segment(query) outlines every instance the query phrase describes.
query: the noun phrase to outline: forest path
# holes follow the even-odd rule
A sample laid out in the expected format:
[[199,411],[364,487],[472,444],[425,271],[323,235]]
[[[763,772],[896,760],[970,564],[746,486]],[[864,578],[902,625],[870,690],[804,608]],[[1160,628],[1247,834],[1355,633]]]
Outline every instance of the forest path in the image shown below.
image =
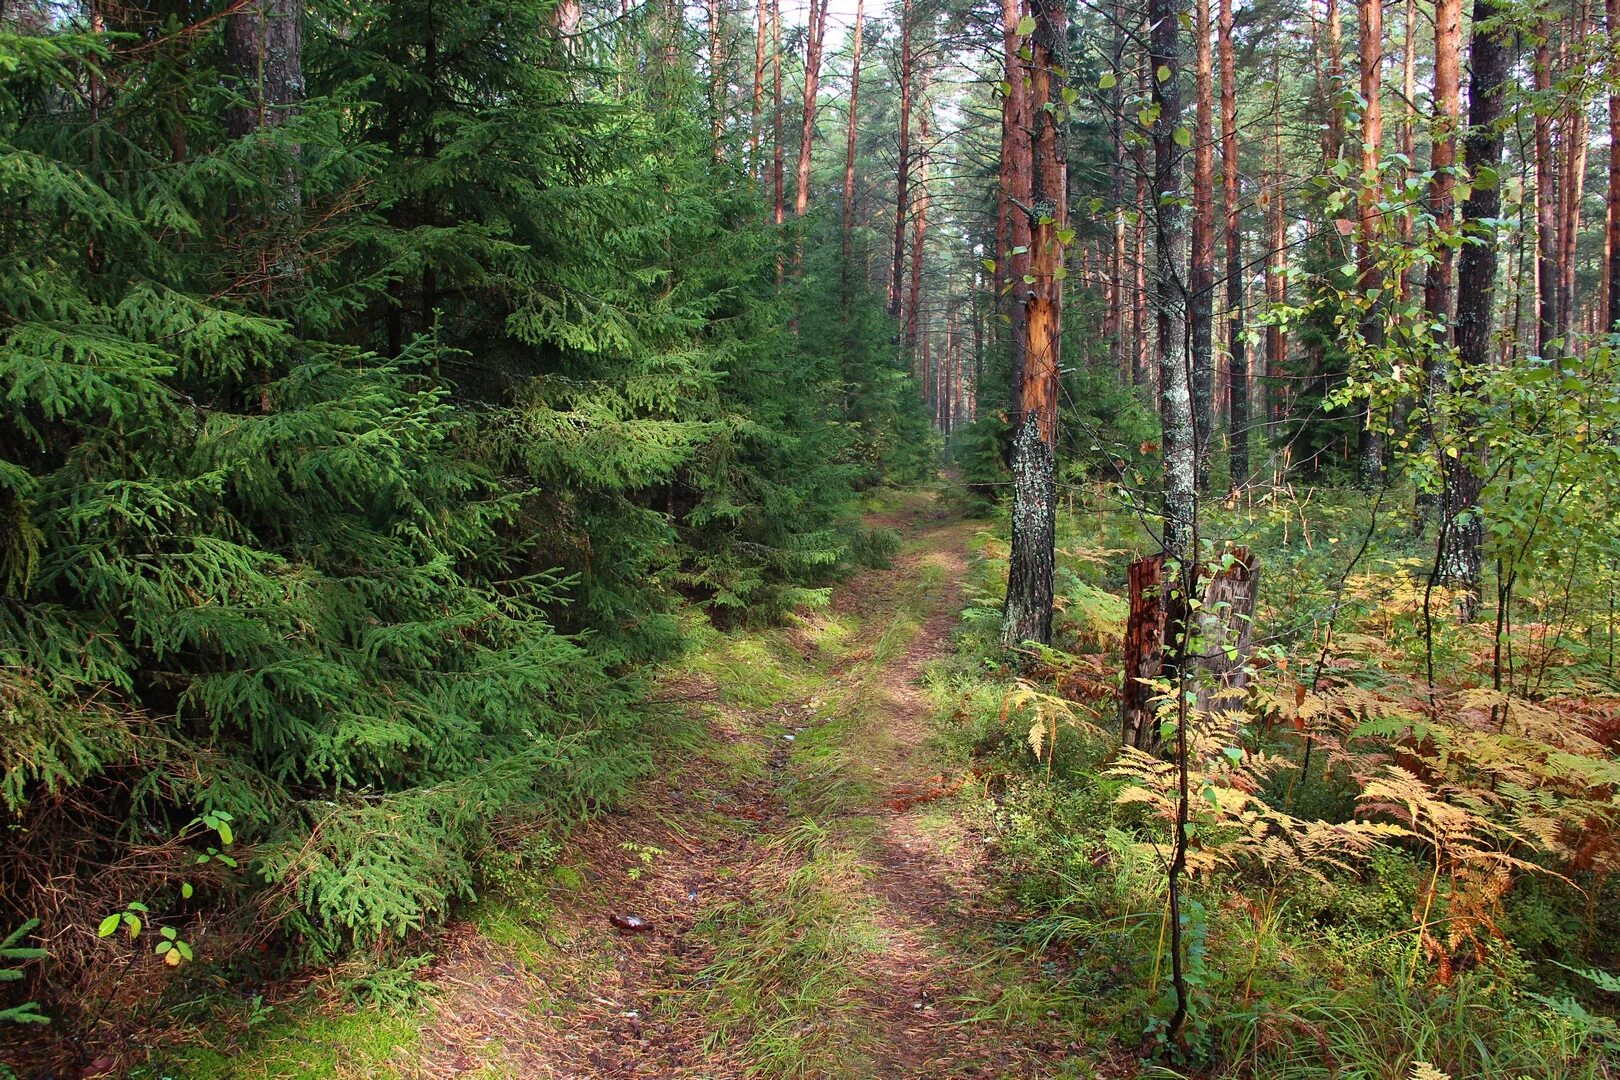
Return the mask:
[[[935,711],[921,680],[928,663],[947,654],[961,608],[971,526],[920,492],[870,521],[900,531],[905,544],[889,569],[865,571],[837,588],[829,608],[785,629],[711,636],[666,689],[690,710],[690,730],[661,752],[666,765],[617,811],[575,834],[529,899],[497,905],[451,931],[432,979],[438,989],[431,1016],[399,1072],[409,1076],[990,1078],[1053,1075],[1055,1052],[1027,1022],[973,1014],[968,1004],[1003,996],[979,839],[965,824],[954,795],[963,778],[946,775],[931,744]],[[623,930],[626,915],[642,921],[646,929]]]

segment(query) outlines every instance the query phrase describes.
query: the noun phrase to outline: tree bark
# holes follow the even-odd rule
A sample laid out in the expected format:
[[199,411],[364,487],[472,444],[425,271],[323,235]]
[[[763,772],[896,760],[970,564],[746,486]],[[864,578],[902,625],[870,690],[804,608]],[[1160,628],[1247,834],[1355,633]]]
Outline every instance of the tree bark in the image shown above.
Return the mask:
[[912,86],[912,40],[913,0],[902,0],[901,33],[899,63],[899,81],[900,107],[896,177],[896,213],[894,225],[889,303],[889,312],[892,317],[900,317],[902,301],[902,284],[904,280],[906,221],[909,209],[911,92]]
[[1187,347],[1188,286],[1182,271],[1186,263],[1188,236],[1182,201],[1182,152],[1174,136],[1181,119],[1179,22],[1182,0],[1149,0],[1151,97],[1159,112],[1152,130],[1154,169],[1155,272],[1153,298],[1158,334],[1159,401],[1164,465],[1164,544],[1166,557],[1184,568],[1190,564],[1196,503],[1194,426],[1191,367]]
[[[1369,351],[1379,350],[1384,343],[1383,298],[1384,277],[1379,263],[1379,243],[1382,234],[1380,165],[1382,141],[1381,81],[1383,54],[1382,0],[1361,0],[1359,16],[1360,90],[1364,102],[1360,159],[1361,171],[1358,206],[1359,232],[1358,279],[1367,306],[1362,323],[1362,340]],[[1370,488],[1382,483],[1384,472],[1384,414],[1375,397],[1369,396],[1361,433],[1358,472],[1362,486]]]
[[[1603,329],[1607,332],[1615,331],[1620,321],[1620,81],[1611,81],[1608,102],[1610,144],[1607,201],[1607,264],[1605,270],[1606,294],[1606,310]],[[1620,0],[1606,0],[1607,29],[1612,43],[1620,40]]]
[[1008,588],[1002,628],[1002,643],[1009,647],[1028,641],[1045,644],[1051,641],[1056,504],[1055,455],[1060,364],[1063,250],[1067,221],[1067,113],[1061,91],[1068,70],[1066,0],[1033,0],[1031,6],[1036,25],[1029,40],[1032,200],[1024,211],[1031,218],[1031,282],[1025,298],[1027,343],[1013,466],[1014,494]]
[[843,212],[841,238],[841,297],[846,318],[852,301],[851,273],[852,269],[852,241],[855,212],[855,183],[858,140],[858,111],[864,18],[864,0],[857,0],[853,37],[851,78],[846,135],[846,153],[843,192]]
[[[771,0],[772,44],[772,55],[771,59],[774,107],[773,120],[773,148],[772,171],[773,195],[773,221],[779,227],[785,220],[784,184],[785,178],[783,141],[782,136],[783,124],[781,65],[781,23],[780,0]],[[781,270],[779,261],[778,268],[778,278]]]
[[1249,422],[1248,375],[1245,332],[1243,243],[1242,238],[1240,164],[1237,131],[1235,55],[1233,45],[1233,19],[1232,0],[1219,0],[1218,27],[1220,78],[1222,173],[1223,198],[1226,218],[1225,243],[1228,322],[1228,393],[1229,489],[1235,492],[1247,483],[1249,469],[1248,426]]
[[[1273,152],[1269,215],[1269,247],[1266,266],[1266,294],[1269,305],[1281,305],[1287,302],[1287,255],[1286,182],[1282,133],[1281,89],[1280,63],[1273,62]],[[1283,377],[1287,359],[1287,340],[1284,326],[1274,322],[1267,326],[1265,363],[1266,415],[1273,421],[1281,419],[1285,405]]]
[[1542,356],[1552,356],[1559,335],[1557,305],[1558,282],[1557,255],[1557,176],[1553,142],[1554,120],[1545,103],[1550,96],[1553,82],[1551,51],[1551,25],[1545,18],[1537,26],[1538,39],[1533,62],[1533,84],[1538,98],[1543,103],[1534,116],[1534,139],[1537,239],[1537,353]]
[[[1466,379],[1489,364],[1497,262],[1496,227],[1490,223],[1500,215],[1500,184],[1473,185],[1462,207],[1462,225],[1475,241],[1464,246],[1459,263],[1455,340],[1463,393],[1471,392]],[[1471,444],[1474,426],[1464,410],[1458,421],[1458,437],[1463,443],[1447,469],[1439,558],[1442,581],[1462,591],[1459,615],[1467,622],[1476,614],[1481,594],[1483,529],[1478,510],[1484,461],[1482,449]],[[1504,92],[1511,66],[1511,48],[1504,38],[1509,32],[1489,24],[1504,15],[1498,0],[1475,0],[1469,100],[1469,130],[1465,145],[1465,164],[1470,177],[1500,168],[1504,138],[1500,122],[1504,112]]]
[[1014,442],[1021,427],[1021,401],[1027,343],[1025,306],[1019,298],[1029,271],[1031,235],[1030,222],[1026,209],[1032,198],[1032,179],[1029,166],[1029,94],[1026,71],[1018,57],[1019,41],[1016,29],[1024,8],[1022,0],[1001,0],[1004,25],[1005,79],[1008,88],[1003,100],[1000,182],[1000,200],[1006,205],[1008,214],[1008,246],[1000,256],[1009,324],[1008,419]]
[[301,60],[301,4],[288,0],[252,0],[234,10],[225,22],[226,63],[235,76],[245,103],[231,109],[227,118],[229,134],[235,139],[281,125],[295,116],[306,92]]
[[760,158],[761,131],[763,111],[767,28],[765,0],[756,0],[755,6],[756,24],[756,41],[751,114],[749,167],[751,175],[757,174],[763,182],[765,173],[764,165]]
[[1193,195],[1189,283],[1190,303],[1190,344],[1192,360],[1196,484],[1199,491],[1208,490],[1213,429],[1213,315],[1215,254],[1213,95],[1210,0],[1195,0],[1195,97]]
[[[1435,126],[1430,158],[1429,208],[1438,233],[1447,237],[1455,231],[1454,170],[1456,162],[1456,140],[1460,125],[1460,64],[1462,0],[1437,0],[1435,14],[1435,63],[1434,82]],[[1454,250],[1451,243],[1440,243],[1425,279],[1425,310],[1431,326],[1449,328],[1453,301]]]
[[918,153],[918,172],[913,196],[912,215],[911,255],[909,270],[909,293],[904,337],[905,349],[909,353],[915,350],[919,328],[918,311],[920,307],[929,204],[929,141],[931,134],[928,96],[928,72],[924,70],[921,76],[921,84],[915,105],[919,115],[920,147]]
[[796,170],[795,217],[802,217],[807,213],[821,61],[824,43],[828,0],[811,0],[806,49],[804,95],[800,143]]
[[[1567,339],[1575,327],[1578,244],[1588,148],[1587,102],[1583,92],[1572,92],[1568,112],[1564,119],[1563,155],[1560,194],[1557,323],[1559,334]],[[1585,45],[1590,14],[1586,0],[1575,5],[1572,51],[1577,63],[1585,63]],[[1570,348],[1566,340],[1565,353]]]

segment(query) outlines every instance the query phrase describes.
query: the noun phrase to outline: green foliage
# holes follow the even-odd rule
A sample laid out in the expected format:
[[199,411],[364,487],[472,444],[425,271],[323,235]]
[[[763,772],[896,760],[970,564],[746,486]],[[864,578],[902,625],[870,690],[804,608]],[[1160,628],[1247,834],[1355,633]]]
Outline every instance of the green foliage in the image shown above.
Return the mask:
[[[99,949],[126,948],[143,922],[159,925],[163,958],[205,955],[211,942],[180,925],[205,904],[271,917],[312,958],[418,934],[481,886],[476,863],[503,814],[567,821],[595,811],[648,766],[637,667],[677,648],[683,599],[728,619],[765,619],[824,598],[823,583],[847,560],[882,562],[894,537],[849,528],[852,486],[920,471],[905,373],[872,333],[880,308],[863,293],[845,336],[822,332],[826,267],[812,264],[794,295],[777,289],[781,238],[765,227],[755,186],[715,159],[686,60],[627,90],[602,56],[569,51],[547,33],[551,3],[308,5],[302,58],[310,97],[281,124],[232,140],[218,18],[190,26],[120,9],[102,34],[70,20],[0,39],[0,495],[0,803],[14,820],[0,849],[3,909],[48,917],[51,932],[118,913]],[[67,850],[114,867],[100,876],[36,867]],[[619,60],[636,64],[646,27],[620,27]]]

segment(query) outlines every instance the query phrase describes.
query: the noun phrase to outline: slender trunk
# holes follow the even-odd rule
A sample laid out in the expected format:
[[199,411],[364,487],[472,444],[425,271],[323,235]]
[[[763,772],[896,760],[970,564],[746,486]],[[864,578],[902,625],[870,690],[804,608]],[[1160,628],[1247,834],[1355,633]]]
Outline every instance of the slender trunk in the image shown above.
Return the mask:
[[764,170],[760,157],[761,130],[763,113],[767,28],[765,0],[755,0],[756,32],[753,89],[751,102],[750,146],[749,163],[750,175],[757,174],[763,182]]
[[1195,0],[1195,80],[1194,163],[1192,183],[1191,258],[1189,277],[1190,308],[1189,327],[1193,375],[1193,391],[1196,485],[1201,492],[1208,489],[1211,447],[1213,443],[1213,311],[1215,267],[1213,84],[1210,0]]
[[[1266,293],[1268,303],[1274,306],[1287,302],[1287,260],[1286,175],[1283,150],[1280,63],[1273,61],[1273,153],[1269,216],[1269,250],[1267,254]],[[1283,379],[1287,358],[1287,340],[1284,326],[1274,322],[1267,326],[1265,368],[1267,414],[1273,422],[1282,418],[1286,404]]]
[[1056,501],[1055,456],[1060,366],[1063,250],[1067,221],[1067,109],[1061,94],[1068,70],[1066,0],[1032,0],[1035,29],[1028,42],[1030,88],[1032,200],[1025,211],[1031,219],[1030,283],[1026,295],[1026,348],[1013,462],[1012,544],[1001,640],[1006,647],[1029,641],[1050,643],[1052,617]]
[[709,91],[709,104],[711,119],[712,152],[716,161],[722,158],[727,104],[727,86],[722,49],[722,0],[708,0],[707,7],[708,51],[710,84]]
[[[1609,129],[1609,162],[1607,204],[1607,258],[1605,272],[1607,300],[1603,327],[1605,331],[1614,331],[1620,322],[1620,80],[1611,80],[1608,101]],[[1612,48],[1620,39],[1620,0],[1606,0],[1607,27]]]
[[[1559,240],[1557,315],[1559,335],[1567,339],[1575,325],[1577,256],[1588,147],[1588,123],[1585,94],[1577,90],[1571,94],[1572,100],[1564,124]],[[1584,64],[1587,29],[1590,16],[1586,0],[1582,0],[1576,7],[1572,55]]]
[[[1406,161],[1401,171],[1402,180],[1408,182],[1416,170],[1416,41],[1417,17],[1416,0],[1405,0],[1403,11],[1403,36],[1402,51],[1403,71],[1402,88],[1403,106],[1400,130],[1400,150]],[[1400,239],[1403,248],[1410,248],[1414,233],[1413,201],[1405,198],[1399,220]],[[1401,270],[1399,296],[1403,304],[1412,294],[1411,268]]]
[[855,211],[855,183],[858,134],[858,110],[864,12],[864,0],[857,0],[853,37],[851,78],[846,135],[846,154],[843,191],[843,211],[841,241],[841,298],[846,318],[852,299],[851,279],[852,259],[852,240]]
[[1008,247],[1003,253],[1010,350],[1008,397],[1009,428],[1015,440],[1021,425],[1021,402],[1027,340],[1024,278],[1029,275],[1031,230],[1027,208],[1033,196],[1029,159],[1029,89],[1025,86],[1026,68],[1018,56],[1020,46],[1016,28],[1024,9],[1023,0],[1002,0],[1007,92],[1003,101],[1001,180],[1000,198],[1008,205]]
[[[1543,356],[1552,356],[1558,335],[1557,298],[1558,287],[1556,166],[1553,144],[1554,119],[1545,106],[1536,111],[1534,118],[1534,144],[1537,234],[1537,353]],[[1550,97],[1553,80],[1550,37],[1552,24],[1543,19],[1536,30],[1538,40],[1533,63],[1534,86],[1538,99],[1545,101]]]
[[828,0],[812,0],[806,47],[804,94],[801,133],[796,172],[795,217],[802,217],[807,213],[820,71],[825,32]]
[[[1134,205],[1138,208],[1133,240],[1134,252],[1134,271],[1133,366],[1138,386],[1158,386],[1157,365],[1150,370],[1148,355],[1148,309],[1152,303],[1148,285],[1148,226],[1152,217],[1149,187],[1151,175],[1145,142],[1139,139],[1132,151],[1133,169],[1135,173]],[[1138,67],[1138,92],[1142,99],[1150,96],[1149,73],[1150,57],[1144,54]]]
[[906,221],[909,208],[911,91],[912,83],[912,30],[913,0],[903,0],[899,64],[899,81],[900,107],[896,177],[896,213],[894,225],[889,303],[890,315],[898,318],[901,310],[904,267]]
[[[773,194],[773,220],[778,227],[785,222],[783,123],[781,65],[781,23],[780,0],[771,0],[772,42],[772,54],[771,59],[774,107],[773,122],[773,149],[772,172]],[[777,272],[780,279],[780,264]]]
[[[1380,165],[1382,141],[1381,81],[1383,54],[1382,0],[1361,0],[1359,16],[1360,90],[1364,104],[1360,161],[1361,169],[1358,207],[1359,285],[1368,305],[1362,321],[1362,339],[1368,351],[1375,354],[1384,344],[1383,298],[1383,273],[1379,263],[1379,242],[1382,234]],[[1363,487],[1372,487],[1381,483],[1384,472],[1384,409],[1374,396],[1369,396],[1361,434],[1358,474]]]
[[928,74],[926,70],[921,74],[921,84],[916,104],[919,115],[919,130],[918,173],[913,198],[908,310],[905,326],[905,348],[909,352],[915,349],[918,332],[918,311],[920,303],[929,207],[929,141],[931,134],[929,105],[927,100],[928,86]]
[[[1464,246],[1459,262],[1456,314],[1456,357],[1465,379],[1462,392],[1467,393],[1466,375],[1489,364],[1497,257],[1495,220],[1500,214],[1500,184],[1474,185],[1462,207],[1462,224],[1477,241]],[[1444,512],[1439,562],[1443,582],[1463,590],[1460,614],[1466,622],[1476,613],[1481,593],[1483,529],[1478,506],[1484,462],[1482,448],[1473,444],[1473,425],[1464,409],[1459,415],[1457,455],[1447,468]],[[1470,177],[1500,168],[1504,138],[1500,123],[1504,110],[1504,93],[1512,61],[1506,30],[1487,32],[1476,29],[1503,15],[1498,0],[1475,0],[1469,99],[1469,129],[1465,146],[1465,164]]]
[[[295,116],[306,93],[302,63],[301,5],[288,0],[254,0],[233,11],[225,22],[225,60],[236,80],[245,103],[228,111],[227,124],[230,135],[238,139],[280,127]],[[301,273],[302,184],[298,166],[299,146],[288,147],[291,158],[274,183],[266,205],[259,209],[268,242],[262,253],[263,299],[270,308],[277,285],[296,281]],[[101,87],[92,86],[92,108],[101,95]],[[94,17],[100,19],[100,7],[95,8]]]
[[1152,301],[1156,316],[1164,477],[1164,543],[1168,559],[1183,565],[1190,559],[1195,506],[1194,465],[1195,452],[1191,370],[1187,350],[1188,287],[1184,275],[1188,240],[1186,220],[1182,205],[1182,151],[1174,138],[1181,119],[1179,34],[1180,0],[1150,0],[1148,18],[1151,28],[1149,65],[1152,71],[1152,100],[1159,110],[1152,132],[1154,167],[1155,274]]
[[[1460,61],[1462,0],[1437,0],[1435,15],[1435,68],[1434,79],[1435,125],[1430,160],[1429,208],[1438,234],[1449,235],[1455,230],[1454,171],[1456,160],[1456,141],[1460,123]],[[1451,243],[1440,243],[1425,279],[1425,310],[1432,327],[1450,327],[1453,298],[1454,251]]]
[[1233,24],[1232,0],[1219,0],[1218,25],[1220,80],[1222,173],[1223,198],[1226,218],[1225,243],[1228,322],[1228,375],[1229,489],[1237,492],[1247,481],[1249,466],[1248,425],[1248,370],[1245,333],[1243,246],[1242,242],[1240,165],[1237,132],[1235,57],[1232,38]]
[[1341,20],[1338,0],[1323,0],[1325,9],[1326,39],[1324,46],[1326,74],[1328,122],[1324,132],[1324,158],[1331,163],[1342,155],[1345,138],[1342,102],[1344,82]]

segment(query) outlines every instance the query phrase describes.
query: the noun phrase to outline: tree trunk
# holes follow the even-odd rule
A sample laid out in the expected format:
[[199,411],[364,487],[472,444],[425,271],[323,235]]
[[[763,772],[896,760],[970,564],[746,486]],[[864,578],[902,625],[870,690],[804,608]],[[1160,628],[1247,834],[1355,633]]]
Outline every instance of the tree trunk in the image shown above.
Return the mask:
[[728,104],[727,83],[722,45],[722,0],[707,0],[707,13],[709,76],[709,105],[711,116],[711,129],[712,151],[716,162],[722,159],[726,116]]
[[1195,0],[1195,97],[1193,199],[1189,284],[1190,302],[1189,328],[1192,362],[1196,484],[1199,491],[1208,490],[1211,450],[1213,443],[1213,314],[1215,255],[1213,99],[1210,0]]
[[1240,164],[1237,131],[1236,94],[1237,79],[1233,43],[1233,0],[1219,0],[1218,26],[1221,100],[1222,187],[1226,221],[1225,252],[1226,294],[1228,313],[1228,386],[1229,490],[1236,492],[1247,483],[1249,469],[1248,426],[1249,422],[1248,373],[1245,331],[1243,246],[1242,242]]
[[[1557,297],[1559,277],[1557,267],[1557,177],[1553,143],[1554,118],[1544,106],[1533,115],[1534,139],[1537,239],[1537,353],[1542,356],[1552,356],[1558,336]],[[1550,37],[1552,24],[1542,19],[1536,31],[1538,40],[1533,63],[1534,87],[1538,98],[1544,101],[1550,96],[1553,80]]]
[[[1281,305],[1287,302],[1287,225],[1285,199],[1287,182],[1283,149],[1280,64],[1273,63],[1273,153],[1269,216],[1269,248],[1266,267],[1266,294],[1269,305]],[[1284,326],[1274,322],[1266,329],[1265,381],[1266,385],[1266,414],[1272,422],[1282,419],[1286,402],[1283,379],[1287,358],[1287,340]]]
[[290,0],[252,0],[235,8],[226,21],[225,36],[226,63],[236,78],[245,103],[230,110],[227,118],[229,134],[235,139],[280,125],[295,116],[306,91],[301,60],[301,5]]
[[[1462,0],[1437,0],[1435,14],[1435,66],[1434,79],[1435,127],[1430,158],[1431,181],[1429,195],[1429,209],[1439,234],[1448,235],[1455,230],[1454,169],[1456,162],[1456,140],[1460,125],[1460,64]],[[1441,243],[1425,279],[1425,310],[1431,326],[1449,328],[1452,313],[1454,252],[1450,244]]]
[[[1459,262],[1456,328],[1457,362],[1464,373],[1481,369],[1489,363],[1497,257],[1495,220],[1500,214],[1500,184],[1474,185],[1462,207],[1462,224],[1478,241],[1464,246]],[[1463,591],[1460,616],[1467,622],[1476,613],[1481,593],[1483,529],[1478,505],[1484,461],[1482,448],[1472,445],[1473,426],[1463,410],[1458,421],[1458,437],[1465,442],[1447,468],[1444,512],[1439,563],[1443,582]],[[1500,169],[1504,137],[1499,123],[1504,111],[1504,92],[1511,66],[1511,51],[1502,31],[1482,32],[1478,28],[1503,15],[1498,0],[1475,0],[1469,100],[1469,130],[1465,146],[1465,163],[1469,176]]]
[[[1576,91],[1571,94],[1572,101],[1564,121],[1563,155],[1560,194],[1557,322],[1559,335],[1567,339],[1575,326],[1578,244],[1588,147],[1587,101],[1584,92]],[[1586,0],[1575,5],[1572,52],[1578,62],[1584,62],[1587,31],[1590,15]],[[1566,340],[1564,351],[1568,352],[1570,347]]]
[[929,205],[929,141],[931,134],[928,98],[928,74],[926,70],[921,74],[921,85],[915,106],[919,114],[920,147],[918,153],[918,173],[913,198],[908,310],[905,325],[904,345],[908,353],[915,350],[919,326],[917,313],[920,306]]
[[[773,149],[772,172],[773,194],[773,222],[780,227],[785,221],[784,182],[785,178],[783,141],[782,136],[783,124],[781,65],[781,23],[780,0],[771,0],[772,42],[772,74],[774,107],[773,122]],[[778,262],[778,278],[782,268]]]
[[1182,204],[1182,151],[1174,136],[1181,120],[1179,34],[1180,0],[1149,0],[1151,95],[1159,113],[1152,130],[1154,166],[1155,275],[1152,301],[1157,321],[1157,349],[1164,472],[1164,544],[1166,557],[1185,569],[1191,560],[1196,501],[1194,426],[1191,367],[1187,347],[1188,287],[1183,275],[1189,239]]
[[1066,0],[1034,0],[1031,6],[1036,24],[1029,41],[1032,198],[1027,210],[1031,221],[1030,283],[1025,301],[1027,342],[1013,464],[1014,492],[1009,578],[1001,641],[1008,647],[1028,641],[1051,642],[1056,503],[1055,458],[1060,365],[1063,249],[1067,222],[1067,108],[1060,93],[1068,72]]
[[889,315],[898,318],[901,312],[907,215],[909,210],[911,89],[912,85],[912,40],[913,0],[902,0],[901,33],[899,63],[899,81],[900,107],[896,177],[896,213],[894,225],[889,303]]
[[751,175],[757,174],[763,182],[765,175],[763,163],[760,159],[761,132],[763,111],[767,28],[765,0],[756,0],[755,6],[756,22],[756,41],[751,115],[749,168]]
[[[1611,81],[1608,102],[1610,144],[1607,201],[1607,263],[1605,269],[1607,301],[1603,327],[1606,332],[1615,331],[1620,323],[1620,81]],[[1612,41],[1620,40],[1620,0],[1606,0],[1607,28]]]
[[857,0],[853,37],[851,78],[846,137],[846,154],[843,193],[843,213],[841,237],[841,298],[846,318],[852,301],[851,273],[852,267],[852,240],[855,211],[855,184],[858,138],[858,110],[863,27],[864,23],[864,0]]
[[828,0],[811,0],[810,15],[806,47],[804,95],[800,143],[796,170],[795,217],[802,217],[807,213],[820,71],[825,33]]
[[[1359,287],[1369,304],[1362,321],[1362,339],[1369,352],[1381,349],[1384,342],[1383,299],[1383,275],[1379,263],[1379,242],[1382,234],[1380,165],[1382,141],[1381,81],[1383,52],[1382,0],[1361,0],[1359,16],[1360,90],[1364,102],[1360,161],[1361,171],[1358,208],[1359,226]],[[1375,397],[1369,396],[1361,434],[1358,473],[1362,486],[1370,488],[1381,484],[1384,473],[1384,415]]]
[[1328,121],[1324,131],[1324,158],[1330,165],[1342,155],[1344,143],[1344,118],[1341,103],[1344,82],[1341,21],[1338,0],[1323,0],[1325,9],[1326,39],[1323,45],[1327,99],[1326,104]]
[[1029,89],[1025,86],[1026,70],[1018,57],[1019,39],[1015,30],[1024,10],[1022,0],[1001,0],[1004,24],[1005,78],[1008,88],[1003,100],[1000,197],[1008,207],[1008,247],[1001,255],[1009,325],[1008,420],[1014,442],[1021,427],[1021,401],[1027,343],[1025,306],[1021,299],[1030,262],[1031,227],[1026,208],[1032,198],[1032,180],[1029,167]]

